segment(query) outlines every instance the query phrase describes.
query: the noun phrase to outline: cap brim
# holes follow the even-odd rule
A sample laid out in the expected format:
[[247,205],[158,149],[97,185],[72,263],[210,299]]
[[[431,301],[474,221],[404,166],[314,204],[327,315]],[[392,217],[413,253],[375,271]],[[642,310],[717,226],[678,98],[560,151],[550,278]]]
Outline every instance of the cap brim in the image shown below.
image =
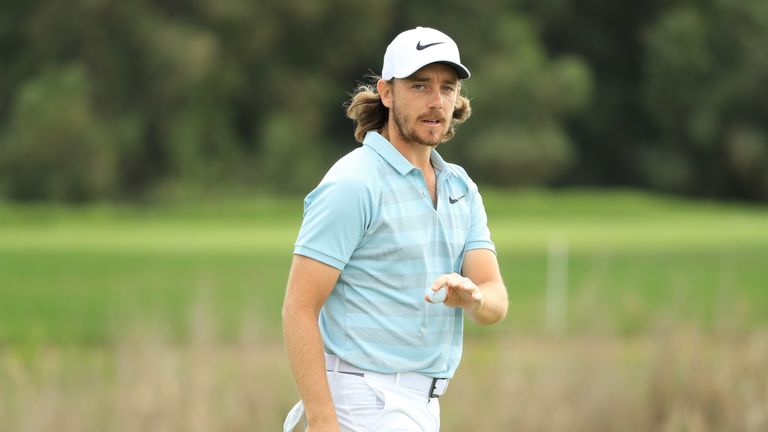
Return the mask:
[[460,64],[452,62],[445,61],[435,62],[437,63],[444,64],[453,67],[457,73],[458,77],[461,79],[466,79],[470,78],[471,74],[469,70],[464,66]]
[[403,73],[401,77],[396,74],[389,76],[382,76],[382,78],[386,80],[397,79],[404,79],[409,77],[415,73],[420,69],[429,65],[430,64],[443,64],[451,67],[455,70],[457,74],[459,79],[466,79],[470,78],[471,74],[469,70],[464,66],[458,63],[447,61],[434,61],[420,66],[413,70],[408,72]]

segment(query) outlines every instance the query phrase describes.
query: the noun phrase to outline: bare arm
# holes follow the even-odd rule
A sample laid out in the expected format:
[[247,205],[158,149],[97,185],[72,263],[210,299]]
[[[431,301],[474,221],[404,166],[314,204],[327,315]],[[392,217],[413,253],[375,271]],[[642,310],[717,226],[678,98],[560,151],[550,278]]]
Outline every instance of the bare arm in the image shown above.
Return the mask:
[[[432,288],[435,292],[443,286],[448,286],[448,295],[445,301],[446,306],[463,308],[472,322],[482,325],[488,325],[496,323],[505,318],[508,308],[508,298],[506,288],[502,280],[496,256],[492,251],[485,249],[477,249],[466,252],[462,268],[463,276],[455,273],[440,276],[434,282]],[[425,296],[426,301],[430,299]]]
[[340,274],[339,270],[315,260],[299,255],[294,256],[288,280],[282,314],[284,339],[290,365],[304,405],[309,426],[308,431],[340,431],[327,380],[323,346],[318,324],[319,312],[333,288]]

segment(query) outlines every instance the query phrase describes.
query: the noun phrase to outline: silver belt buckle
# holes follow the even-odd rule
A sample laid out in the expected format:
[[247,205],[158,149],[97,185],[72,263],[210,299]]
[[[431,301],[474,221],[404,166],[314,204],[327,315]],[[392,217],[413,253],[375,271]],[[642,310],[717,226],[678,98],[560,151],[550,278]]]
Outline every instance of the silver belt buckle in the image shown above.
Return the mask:
[[[429,392],[428,397],[431,398],[439,398],[445,391],[447,387],[447,381],[448,380],[444,379],[433,378],[432,381]],[[438,381],[445,381],[446,383],[440,391],[440,394],[436,394],[435,392],[437,388]]]

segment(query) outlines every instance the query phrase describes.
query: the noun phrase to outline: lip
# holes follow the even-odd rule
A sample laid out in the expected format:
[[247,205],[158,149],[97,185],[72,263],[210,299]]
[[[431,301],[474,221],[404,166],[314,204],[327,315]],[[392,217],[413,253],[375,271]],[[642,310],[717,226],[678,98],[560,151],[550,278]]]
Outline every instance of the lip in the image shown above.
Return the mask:
[[423,119],[419,122],[424,125],[428,127],[438,127],[442,125],[444,121],[437,119]]

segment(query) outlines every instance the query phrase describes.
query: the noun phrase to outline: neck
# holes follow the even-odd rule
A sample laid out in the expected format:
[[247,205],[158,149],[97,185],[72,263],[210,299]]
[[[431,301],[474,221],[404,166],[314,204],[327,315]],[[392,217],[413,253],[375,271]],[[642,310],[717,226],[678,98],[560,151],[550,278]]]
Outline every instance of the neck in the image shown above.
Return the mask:
[[424,171],[431,167],[431,155],[433,147],[421,144],[405,139],[398,133],[397,129],[391,122],[387,122],[381,131],[381,135],[385,138],[414,166]]

